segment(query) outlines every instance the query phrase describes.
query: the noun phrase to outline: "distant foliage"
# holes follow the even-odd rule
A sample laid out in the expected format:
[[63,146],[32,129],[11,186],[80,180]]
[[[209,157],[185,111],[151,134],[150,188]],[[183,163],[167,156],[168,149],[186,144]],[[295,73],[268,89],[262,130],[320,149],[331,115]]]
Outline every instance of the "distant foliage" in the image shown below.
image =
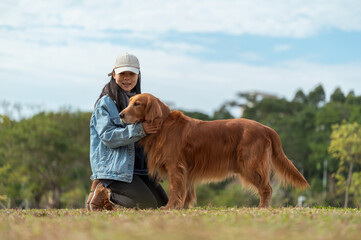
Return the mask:
[[56,208],[63,207],[82,207],[84,204],[84,195],[88,190],[90,172],[88,154],[89,156],[89,130],[88,130],[90,115],[89,113],[76,112],[61,112],[57,113],[40,113],[28,119],[24,119],[19,121],[12,121],[5,116],[0,117],[0,126],[1,135],[0,144],[0,181],[1,193],[7,196],[9,206],[16,207]]
[[[330,154],[334,157],[340,160],[340,164],[335,176],[338,181],[339,190],[345,193],[344,207],[348,207],[349,193],[354,194],[355,199],[353,201],[355,205],[360,205],[360,197],[361,193],[360,182],[360,172],[353,173],[355,164],[361,164],[361,125],[356,122],[349,123],[345,121],[341,124],[336,124],[332,126],[331,142],[328,149]],[[350,192],[350,190],[352,179],[357,188],[353,187]],[[347,174],[347,181],[345,181],[343,173],[346,172]]]

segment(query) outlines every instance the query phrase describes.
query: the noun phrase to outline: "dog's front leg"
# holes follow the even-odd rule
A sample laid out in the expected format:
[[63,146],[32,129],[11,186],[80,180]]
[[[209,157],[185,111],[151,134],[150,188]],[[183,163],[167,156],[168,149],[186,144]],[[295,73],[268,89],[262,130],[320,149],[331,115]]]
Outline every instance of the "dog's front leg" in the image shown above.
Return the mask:
[[183,165],[179,164],[177,166],[169,167],[167,168],[168,172],[169,188],[169,200],[166,206],[161,209],[163,209],[167,210],[168,209],[179,209],[183,208],[186,196],[186,169]]

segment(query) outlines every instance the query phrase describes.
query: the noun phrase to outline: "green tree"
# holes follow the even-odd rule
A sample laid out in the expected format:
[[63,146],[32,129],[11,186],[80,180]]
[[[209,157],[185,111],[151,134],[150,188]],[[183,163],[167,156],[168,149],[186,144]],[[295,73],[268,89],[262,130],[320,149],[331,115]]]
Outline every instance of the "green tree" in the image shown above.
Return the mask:
[[293,102],[297,102],[303,104],[307,103],[307,97],[302,90],[298,90],[295,95],[293,101]]
[[308,103],[315,106],[319,106],[320,104],[324,103],[326,98],[324,90],[322,86],[323,85],[318,85],[314,90],[309,93],[307,97],[308,101]]
[[230,112],[227,107],[227,104],[223,104],[219,109],[214,112],[213,117],[214,120],[219,119],[230,119],[234,118],[232,114]]
[[69,192],[79,192],[74,189],[84,189],[82,197],[78,196],[77,202],[83,203],[85,192],[90,183],[89,178],[90,173],[89,164],[89,124],[90,114],[80,112],[72,113],[65,111],[57,113],[39,113],[31,118],[22,120],[18,122],[13,122],[5,128],[1,128],[2,136],[0,143],[1,161],[0,182],[3,182],[6,187],[4,191],[6,195],[10,197],[13,205],[18,206],[25,199],[29,199],[31,205],[37,208],[42,207],[58,208],[66,204],[61,202],[62,197]]
[[336,89],[332,95],[331,93],[331,102],[339,102],[344,103],[346,99],[346,98],[340,88],[336,88]]
[[355,122],[351,123],[343,122],[341,125],[337,124],[332,127],[331,141],[328,149],[330,154],[334,157],[340,160],[340,166],[339,170],[336,174],[340,174],[344,167],[342,167],[348,164],[348,173],[345,192],[345,199],[344,206],[346,209],[348,205],[349,193],[353,173],[354,163],[361,163],[361,125]]
[[211,117],[204,113],[195,111],[190,111],[180,110],[184,115],[197,119],[205,121],[209,121],[212,120]]

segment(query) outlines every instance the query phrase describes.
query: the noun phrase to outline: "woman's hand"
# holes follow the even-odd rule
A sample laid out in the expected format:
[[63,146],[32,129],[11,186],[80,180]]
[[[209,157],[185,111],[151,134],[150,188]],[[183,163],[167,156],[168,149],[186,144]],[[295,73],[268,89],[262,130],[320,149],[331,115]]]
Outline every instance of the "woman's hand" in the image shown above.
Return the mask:
[[152,134],[156,133],[160,130],[161,126],[161,123],[159,121],[149,122],[146,121],[142,123],[143,128],[146,134],[149,135],[147,134]]

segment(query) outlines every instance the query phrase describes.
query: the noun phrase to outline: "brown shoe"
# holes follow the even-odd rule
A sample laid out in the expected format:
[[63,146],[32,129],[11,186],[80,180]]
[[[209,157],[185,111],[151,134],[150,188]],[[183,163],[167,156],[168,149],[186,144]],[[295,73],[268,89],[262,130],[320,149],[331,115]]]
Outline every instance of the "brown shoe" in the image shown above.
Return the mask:
[[91,191],[88,198],[87,203],[87,208],[89,211],[100,210],[112,210],[114,209],[113,205],[110,201],[110,193],[111,193],[110,189],[103,187],[99,180],[94,180],[91,187]]

